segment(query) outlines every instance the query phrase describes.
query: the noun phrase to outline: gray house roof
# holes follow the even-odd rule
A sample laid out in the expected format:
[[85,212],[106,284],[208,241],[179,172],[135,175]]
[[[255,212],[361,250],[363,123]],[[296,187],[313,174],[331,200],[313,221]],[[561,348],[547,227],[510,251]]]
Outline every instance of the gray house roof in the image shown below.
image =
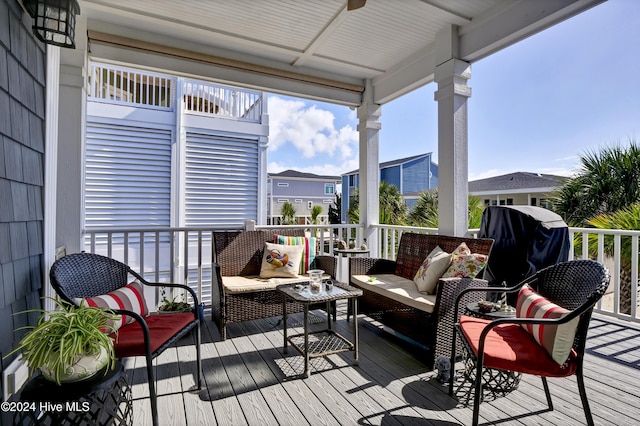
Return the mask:
[[[380,163],[379,168],[381,169],[394,166],[403,164],[432,154],[431,152],[426,153],[408,157],[398,159]],[[359,173],[359,168],[351,171],[342,175],[349,175]]]
[[318,179],[329,180],[340,181],[340,176],[323,176],[310,173],[306,173],[293,170],[288,170],[278,173],[268,173],[268,177],[304,178],[305,179]]
[[526,172],[517,172],[469,182],[469,192],[500,191],[524,189],[545,188],[554,188],[562,184],[568,178],[563,176]]

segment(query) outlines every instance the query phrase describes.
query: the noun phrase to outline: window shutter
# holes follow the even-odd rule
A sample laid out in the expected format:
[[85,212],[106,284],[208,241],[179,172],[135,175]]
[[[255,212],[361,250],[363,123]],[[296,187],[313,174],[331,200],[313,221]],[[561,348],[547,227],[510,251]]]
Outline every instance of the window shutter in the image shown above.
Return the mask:
[[257,220],[258,176],[258,140],[234,138],[188,131],[186,140],[185,227],[196,227],[242,228],[247,219]]
[[170,227],[171,175],[171,149],[172,133],[171,128],[162,128],[156,124],[152,127],[132,126],[93,120],[89,117],[87,124],[85,186],[85,228],[90,229],[101,228]]

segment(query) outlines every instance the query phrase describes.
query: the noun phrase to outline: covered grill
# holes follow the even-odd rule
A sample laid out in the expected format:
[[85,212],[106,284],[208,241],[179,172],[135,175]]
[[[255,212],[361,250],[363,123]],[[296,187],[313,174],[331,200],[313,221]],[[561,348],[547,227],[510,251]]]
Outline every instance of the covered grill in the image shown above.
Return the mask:
[[[478,237],[483,238],[490,238],[495,240],[483,278],[489,281],[490,286],[512,286],[543,268],[567,260],[570,246],[568,227],[559,215],[544,208],[532,206],[489,206],[484,210]],[[508,302],[512,305],[515,300],[511,300],[511,296],[515,299],[516,295],[510,295]]]

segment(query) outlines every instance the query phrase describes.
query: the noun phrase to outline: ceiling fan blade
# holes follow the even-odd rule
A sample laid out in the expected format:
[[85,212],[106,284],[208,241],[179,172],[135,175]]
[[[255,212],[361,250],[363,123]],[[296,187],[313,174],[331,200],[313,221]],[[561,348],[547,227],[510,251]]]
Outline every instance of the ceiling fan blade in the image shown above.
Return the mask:
[[348,0],[347,3],[347,10],[349,11],[358,9],[364,6],[366,2],[366,0]]

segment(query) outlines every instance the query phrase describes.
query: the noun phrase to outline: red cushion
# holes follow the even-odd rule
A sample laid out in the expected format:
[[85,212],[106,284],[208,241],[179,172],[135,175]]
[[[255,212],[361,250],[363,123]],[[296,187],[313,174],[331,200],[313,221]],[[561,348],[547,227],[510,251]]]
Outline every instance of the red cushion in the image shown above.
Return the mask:
[[[194,321],[194,313],[176,313],[174,314],[163,314],[151,315],[144,318],[150,331],[151,348],[152,354],[156,350],[191,322]],[[142,329],[139,322],[135,321],[128,325],[121,327],[117,335],[115,333],[111,335],[115,340],[115,349],[116,357],[120,358],[124,357],[145,355],[144,339]]]
[[[557,364],[549,355],[546,350],[535,341],[533,337],[517,324],[503,324],[493,328],[486,337],[484,349],[484,366],[486,367],[552,377],[565,377],[574,374],[576,370],[576,353],[572,350],[570,357],[564,365]],[[490,321],[461,315],[460,322],[461,328],[472,348],[477,357],[480,335],[484,328]]]

